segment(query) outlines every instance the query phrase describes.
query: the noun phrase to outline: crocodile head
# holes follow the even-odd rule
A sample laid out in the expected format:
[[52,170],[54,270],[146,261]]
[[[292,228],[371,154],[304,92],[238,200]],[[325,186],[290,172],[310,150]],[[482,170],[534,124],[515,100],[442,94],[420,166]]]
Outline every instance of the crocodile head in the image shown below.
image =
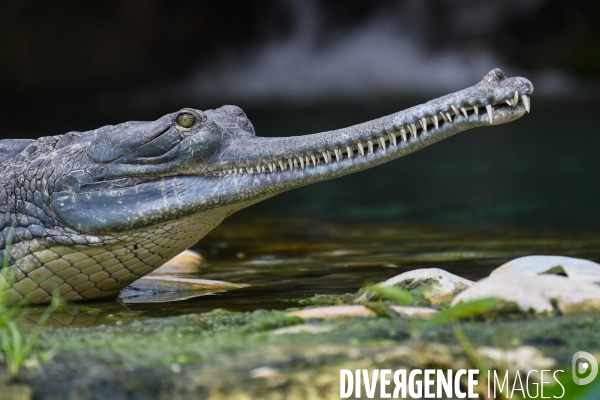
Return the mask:
[[[296,137],[264,138],[255,136],[253,126],[239,107],[224,106],[215,110],[184,109],[150,122],[129,122],[85,132],[71,132],[64,135],[29,141],[0,141],[0,256],[7,256],[11,270],[16,279],[9,293],[10,301],[48,302],[55,287],[64,298],[73,300],[113,296],[130,283],[155,269],[197,241],[229,215],[254,203],[288,190],[363,170],[400,157],[467,129],[511,122],[528,112],[533,85],[524,78],[507,78],[496,68],[474,86],[392,115],[344,129]],[[12,226],[16,227],[10,252],[4,249]]]
[[184,109],[151,122],[131,122],[99,129],[85,135],[84,167],[74,169],[62,177],[63,183],[54,195],[53,209],[65,224],[81,232],[99,234],[131,231],[221,208],[227,214],[287,190],[341,176],[375,166],[410,153],[466,129],[510,122],[520,117],[528,110],[532,84],[524,78],[506,78],[500,69],[494,69],[474,86],[392,115],[344,129],[304,136],[273,138],[256,137],[251,123],[242,110],[235,106],[224,106],[215,110]]

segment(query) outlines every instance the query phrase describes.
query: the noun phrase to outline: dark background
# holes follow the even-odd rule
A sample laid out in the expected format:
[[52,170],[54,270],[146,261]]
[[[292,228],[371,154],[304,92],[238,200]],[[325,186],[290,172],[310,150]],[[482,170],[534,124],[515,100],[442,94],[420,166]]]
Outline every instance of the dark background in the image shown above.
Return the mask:
[[130,120],[151,120],[183,107],[204,109],[232,103],[244,108],[260,136],[282,136],[311,133],[345,126],[375,118],[476,83],[493,67],[501,67],[508,76],[523,75],[535,83],[531,114],[513,124],[467,132],[395,162],[351,176],[286,193],[251,208],[245,213],[271,213],[312,218],[459,225],[512,225],[600,231],[598,153],[600,138],[597,119],[600,109],[600,1],[529,0],[476,1],[458,0],[364,1],[287,0],[283,1],[137,1],[4,2],[0,7],[0,138],[31,138],[93,128]]

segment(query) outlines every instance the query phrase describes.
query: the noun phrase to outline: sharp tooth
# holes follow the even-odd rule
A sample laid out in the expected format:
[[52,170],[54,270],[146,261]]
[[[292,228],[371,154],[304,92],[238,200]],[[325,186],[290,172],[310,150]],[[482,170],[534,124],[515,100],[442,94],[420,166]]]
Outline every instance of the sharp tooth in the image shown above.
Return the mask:
[[505,102],[510,106],[512,106],[512,104],[510,100],[508,99],[506,99]]
[[306,158],[305,159],[306,167],[310,167],[310,159],[308,155],[304,157]]
[[419,120],[419,121],[422,128],[424,132],[427,131],[427,121],[425,117]]
[[490,124],[493,124],[493,109],[492,105],[488,105],[490,104],[486,105],[487,112],[489,117]]
[[326,163],[328,164],[329,163],[329,159],[326,151],[324,152],[322,152],[322,154]]
[[373,153],[373,144],[372,140],[368,140],[367,145],[368,143],[368,153],[371,154]]
[[450,122],[452,122],[452,118],[450,113],[448,112],[444,113],[446,114],[447,118],[449,121]]
[[396,137],[394,133],[389,133],[390,141],[394,144],[392,145],[397,146],[397,142]]
[[304,162],[304,158],[302,156],[298,158],[299,161],[302,169],[304,170],[305,166]]
[[468,117],[467,110],[463,107],[461,107],[460,111],[461,111],[465,118],[468,119]]
[[291,171],[292,169],[293,171],[293,163],[292,159],[288,159],[288,163]]
[[433,118],[434,124],[436,129],[439,128],[439,121],[437,115],[434,115]]
[[524,95],[521,95],[525,108],[528,113],[530,112],[530,100],[528,96],[523,94]]
[[294,168],[297,169],[298,167],[298,163],[297,158],[294,158],[293,160]]
[[459,116],[460,114],[459,110],[453,105],[451,105],[451,107],[456,116]]
[[351,146],[347,146],[347,153],[349,158],[352,158],[353,156],[353,151]]
[[417,128],[415,124],[411,124],[410,127],[412,128],[411,132],[411,136],[412,134],[413,138],[416,138],[417,136]]
[[380,143],[382,148],[385,151],[386,150],[385,141],[384,137],[378,137],[379,143]]
[[274,168],[272,163],[270,162],[267,164],[270,171],[272,173],[274,172]]
[[336,157],[336,161],[340,162],[338,161],[340,161],[340,155],[341,151],[340,153],[339,149],[334,149],[334,152]]
[[332,157],[330,151],[328,150],[326,150],[328,161],[329,162],[333,161],[332,160]]
[[278,160],[278,163],[282,172],[283,171],[285,170],[285,166],[283,162],[281,161],[283,160]]
[[312,153],[311,156],[311,158],[313,162],[313,165],[316,166],[317,166],[317,162],[315,157]]
[[513,104],[515,107],[518,103],[519,98],[519,94],[518,91],[515,91],[513,99]]
[[265,172],[265,167],[263,164],[261,167],[261,172]]
[[264,166],[261,170],[261,166],[259,163],[257,166],[257,172],[259,173],[263,172],[261,171],[264,170]]
[[478,106],[474,105],[473,108],[476,115],[479,115],[479,111]]
[[247,170],[248,174],[253,174],[254,172],[252,167],[247,167]]
[[400,130],[400,134],[402,138],[402,139],[405,143],[407,140],[407,135],[406,130],[402,127]]
[[359,152],[362,156],[366,155],[364,153],[364,148],[362,142],[358,142],[358,148]]
[[445,114],[445,113],[440,111],[440,115],[441,115],[445,122],[450,122]]

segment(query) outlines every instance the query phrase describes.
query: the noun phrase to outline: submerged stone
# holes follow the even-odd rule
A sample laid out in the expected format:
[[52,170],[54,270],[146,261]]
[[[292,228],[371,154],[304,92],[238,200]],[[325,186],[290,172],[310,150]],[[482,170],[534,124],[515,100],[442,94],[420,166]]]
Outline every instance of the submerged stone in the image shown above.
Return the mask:
[[380,285],[382,287],[390,287],[394,286],[402,288],[411,292],[417,292],[430,302],[433,305],[450,302],[456,295],[474,284],[473,282],[438,268],[430,268],[426,269],[419,269],[403,273],[387,280]]
[[574,279],[596,284],[600,284],[600,264],[588,260],[562,256],[542,256],[536,255],[517,258],[502,265],[492,272],[490,276],[497,276],[505,274],[520,275],[562,275]]
[[533,276],[504,274],[487,278],[480,281],[470,288],[459,294],[452,302],[453,306],[460,303],[493,297],[499,299],[502,303],[513,304],[523,311],[552,315],[595,310],[600,310],[600,290],[593,284],[563,277],[551,275]]
[[181,274],[196,273],[200,271],[201,267],[204,262],[204,258],[198,253],[189,249],[182,252],[160,267],[151,273],[156,275],[163,274]]

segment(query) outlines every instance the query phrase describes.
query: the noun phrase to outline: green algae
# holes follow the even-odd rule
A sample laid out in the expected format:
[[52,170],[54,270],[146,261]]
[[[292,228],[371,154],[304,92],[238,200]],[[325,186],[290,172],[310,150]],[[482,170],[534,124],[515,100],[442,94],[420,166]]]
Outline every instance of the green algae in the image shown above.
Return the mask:
[[[323,393],[333,393],[339,386],[339,369],[401,367],[467,367],[471,364],[456,338],[452,324],[420,329],[415,337],[413,321],[403,318],[355,318],[327,321],[308,321],[312,324],[332,326],[330,331],[318,333],[274,334],[277,328],[302,322],[279,311],[231,312],[219,309],[208,313],[165,318],[123,319],[121,324],[79,328],[46,330],[41,338],[42,349],[55,353],[54,359],[31,373],[26,380],[39,398],[49,398],[39,392],[54,379],[65,384],[53,394],[69,392],[69,382],[77,377],[81,367],[103,370],[103,374],[116,378],[111,382],[102,381],[117,394],[129,385],[141,390],[148,380],[160,379],[164,389],[154,388],[159,393],[169,387],[174,398],[184,398],[192,393],[215,391],[226,398],[244,393],[251,398],[259,398],[266,388],[249,375],[254,369],[265,367],[274,369],[282,383],[273,385],[269,392],[289,393],[295,390],[308,390],[311,379],[320,379]],[[549,318],[470,320],[459,323],[474,349],[484,345],[509,350],[524,344],[543,350],[544,354],[557,360],[557,367],[567,368],[575,351],[600,352],[600,312]],[[432,349],[437,349],[435,355],[425,356]],[[124,382],[120,375],[127,376],[128,383]],[[416,353],[405,353],[412,348]]]
[[[280,346],[296,345],[300,346],[348,343],[361,344],[381,340],[403,343],[409,339],[410,324],[403,318],[370,318],[320,322],[335,327],[332,331],[318,334],[272,335],[271,330],[304,322],[300,318],[287,317],[282,311],[264,311],[245,313],[217,310],[205,314],[156,319],[125,321],[120,325],[106,325],[90,328],[63,329],[47,330],[42,336],[42,348],[62,354],[81,354],[100,359],[116,359],[139,366],[166,365],[183,353],[190,360],[207,360],[224,352],[230,354],[255,350],[273,345]],[[501,319],[494,321],[470,321],[462,323],[466,333],[475,344],[505,347],[513,345],[515,339],[520,343],[538,343],[540,347],[556,347],[600,350],[600,338],[595,334],[600,328],[600,313],[591,313],[551,318],[533,318],[521,320]],[[455,344],[452,328],[442,326],[421,330],[419,339],[448,344]]]

